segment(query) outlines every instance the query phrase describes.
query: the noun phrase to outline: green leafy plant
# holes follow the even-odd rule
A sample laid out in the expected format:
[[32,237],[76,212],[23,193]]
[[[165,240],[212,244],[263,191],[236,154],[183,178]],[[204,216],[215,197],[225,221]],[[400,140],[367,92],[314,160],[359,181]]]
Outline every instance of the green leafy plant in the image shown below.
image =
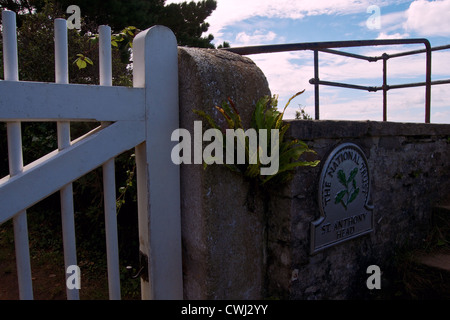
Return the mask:
[[87,64],[93,65],[94,64],[92,60],[86,56],[85,56],[82,54],[77,54],[77,56],[78,58],[72,63],[76,64],[79,69],[83,69],[86,68]]
[[117,47],[119,47],[120,42],[121,43],[127,48],[132,48],[133,42],[134,37],[140,32],[140,30],[133,26],[129,26],[125,28],[118,34],[113,34],[111,38],[111,42],[112,46]]
[[[119,33],[111,35],[111,45],[120,51],[121,58],[125,64],[128,60],[128,52],[132,47],[134,37],[141,31],[133,26],[128,26]],[[83,54],[77,54],[77,59],[73,63],[77,65],[80,70],[85,68],[89,65],[94,65],[93,61],[88,57]],[[89,38],[89,42],[93,45],[98,45],[99,38],[99,34],[94,34]]]
[[[339,182],[346,188],[342,190],[336,195],[335,204],[341,203],[347,211],[348,205],[355,200],[359,193],[359,188],[357,187],[355,178],[359,168],[355,167],[350,173],[348,179],[343,170],[339,170],[337,174]],[[343,200],[346,195],[345,201]]]
[[[245,164],[223,164],[233,171],[242,173],[245,177],[257,180],[262,186],[270,181],[280,183],[284,183],[291,179],[295,168],[305,166],[309,166],[313,167],[318,165],[319,160],[309,161],[303,161],[298,159],[305,153],[315,153],[315,151],[309,148],[307,144],[300,140],[296,139],[286,139],[285,134],[290,125],[282,120],[285,111],[292,99],[298,96],[304,92],[304,90],[297,93],[290,98],[281,113],[277,108],[278,100],[278,96],[265,96],[258,100],[255,106],[251,121],[251,128],[255,129],[257,133],[259,142],[259,130],[263,129],[267,130],[267,146],[270,146],[271,139],[270,135],[271,129],[275,129],[279,130],[279,165],[277,173],[273,175],[260,175],[262,165],[259,156],[259,151],[256,155],[251,153],[248,137],[239,143],[245,143],[245,156],[246,160]],[[218,105],[216,108],[223,116],[227,124],[229,129],[240,129],[244,130],[240,115],[233,101],[229,97],[228,100],[223,102],[220,108]],[[212,128],[221,130],[212,117],[201,110],[192,110],[198,115],[205,119]],[[248,161],[257,156],[256,163]]]
[[298,120],[312,120],[312,117],[305,111],[305,107],[301,107],[300,105],[299,111],[298,109],[295,113],[295,119]]
[[[118,196],[116,200],[117,214],[118,214],[123,205],[126,203],[126,198],[127,192],[130,188],[135,189],[136,187],[136,179],[135,175],[136,171],[135,154],[133,153],[132,153],[127,160],[121,161],[123,162],[125,161],[124,165],[123,163],[124,168],[127,168],[126,173],[126,178],[125,185],[120,187],[119,186],[118,192],[119,192]],[[137,190],[132,190],[135,191]]]

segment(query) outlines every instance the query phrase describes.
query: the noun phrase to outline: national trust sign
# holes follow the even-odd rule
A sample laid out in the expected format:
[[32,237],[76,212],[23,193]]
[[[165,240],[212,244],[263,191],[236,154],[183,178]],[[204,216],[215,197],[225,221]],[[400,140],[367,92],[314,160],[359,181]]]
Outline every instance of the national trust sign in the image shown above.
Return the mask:
[[373,231],[373,206],[371,205],[370,188],[370,172],[364,152],[356,145],[352,143],[343,143],[334,149],[329,155],[322,168],[319,183],[318,200],[320,211],[320,218],[311,223],[311,252],[313,253],[342,242],[362,235]]

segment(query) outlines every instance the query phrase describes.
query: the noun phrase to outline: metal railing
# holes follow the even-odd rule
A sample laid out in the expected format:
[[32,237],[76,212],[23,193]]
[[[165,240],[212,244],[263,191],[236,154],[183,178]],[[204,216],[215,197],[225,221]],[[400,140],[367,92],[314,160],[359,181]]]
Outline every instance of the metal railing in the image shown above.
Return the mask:
[[[425,86],[425,123],[430,123],[431,97],[431,86],[441,84],[450,84],[450,79],[431,81],[431,74],[432,51],[450,49],[450,45],[435,47],[431,47],[430,43],[427,39],[421,38],[416,39],[403,39],[369,40],[336,41],[304,43],[252,46],[229,48],[221,49],[242,55],[246,55],[294,51],[304,51],[309,50],[314,52],[314,77],[308,81],[315,86],[315,119],[320,120],[319,85],[323,85],[362,90],[370,92],[383,91],[383,121],[387,121],[387,92],[392,89],[396,89],[412,87]],[[319,52],[327,53],[365,60],[369,62],[383,61],[383,82],[382,86],[367,86],[320,80],[319,75]],[[392,85],[387,85],[387,60],[393,58],[416,54],[425,53],[426,57],[425,82],[421,82]],[[404,52],[393,54],[389,54],[385,53],[380,56],[367,56],[332,49],[343,48],[388,45],[404,45],[406,44],[423,44],[425,49]]]

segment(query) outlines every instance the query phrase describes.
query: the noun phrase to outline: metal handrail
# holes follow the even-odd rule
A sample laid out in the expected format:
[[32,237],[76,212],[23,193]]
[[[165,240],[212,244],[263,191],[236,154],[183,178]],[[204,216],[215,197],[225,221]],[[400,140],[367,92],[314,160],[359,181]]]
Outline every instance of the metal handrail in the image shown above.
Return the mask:
[[[450,83],[450,79],[434,81],[431,81],[431,51],[450,49],[450,45],[441,46],[432,48],[429,41],[423,38],[415,39],[401,39],[367,40],[337,41],[302,43],[267,45],[226,48],[220,49],[243,55],[292,51],[302,51],[309,50],[314,52],[314,77],[309,82],[315,86],[315,119],[319,121],[319,85],[324,85],[348,88],[375,92],[379,90],[383,90],[383,121],[387,121],[387,91],[393,89],[422,86],[425,86],[425,122],[430,124],[431,94],[431,86],[438,84],[446,84]],[[323,52],[333,54],[374,62],[379,60],[383,60],[383,86],[364,86],[337,82],[323,81],[319,79],[319,52]],[[387,60],[392,58],[415,54],[426,53],[426,78],[425,82],[394,85],[387,85]],[[400,44],[423,44],[425,49],[409,51],[395,54],[384,54],[380,56],[371,57],[357,54],[334,50],[336,48],[389,45],[398,45]]]

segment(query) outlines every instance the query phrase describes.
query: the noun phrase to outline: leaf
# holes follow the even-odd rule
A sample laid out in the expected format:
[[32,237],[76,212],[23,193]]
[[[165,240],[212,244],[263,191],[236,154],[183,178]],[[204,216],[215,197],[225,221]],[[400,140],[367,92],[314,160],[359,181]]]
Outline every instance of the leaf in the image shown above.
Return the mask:
[[351,203],[352,202],[355,200],[359,193],[359,188],[357,188],[351,195],[347,203]]
[[306,152],[306,149],[300,146],[296,146],[296,147],[291,148],[284,151],[279,155],[279,161],[281,166],[285,163],[291,162],[290,161],[291,159],[296,160],[298,160],[303,153]]
[[283,112],[284,114],[284,111],[293,99],[298,96],[302,94],[303,92],[304,94],[305,89],[303,90],[299,92],[298,92],[289,99],[284,108]]
[[210,116],[203,111],[201,110],[194,109],[193,112],[198,115],[202,117],[208,122],[211,127],[216,129],[220,130],[220,128]]
[[278,172],[276,174],[268,176],[268,177],[263,180],[263,184],[272,179],[273,178],[275,178],[281,174],[289,171],[296,168],[297,167],[303,167],[307,166],[314,167],[316,166],[321,162],[318,160],[314,161],[302,161],[290,163],[289,164],[279,168]]
[[343,170],[339,170],[337,175],[338,175],[339,182],[346,187],[347,187],[347,180],[345,174]]
[[349,177],[347,181],[347,184],[351,182],[355,177],[358,172],[358,167],[355,167],[350,173]]
[[93,65],[93,63],[91,59],[87,57],[82,54],[77,54],[77,58],[78,57],[74,62],[78,67],[80,69],[86,68],[88,63],[92,65]]
[[[279,139],[282,143],[283,145],[284,143],[284,135],[290,126],[290,124],[286,124],[282,126],[279,132]],[[296,141],[298,140],[293,140]]]
[[270,97],[266,96],[262,98],[256,103],[256,105],[255,110],[253,116],[254,127],[256,130],[263,129],[264,129],[264,109]]
[[76,61],[76,64],[80,70],[81,69],[86,68],[87,64],[83,59],[78,58]]
[[99,39],[99,36],[97,35],[95,35],[91,37],[90,36],[89,41],[93,44],[94,44],[98,43]]
[[[233,121],[233,127],[231,128],[235,129],[239,128],[243,129],[240,116],[233,102],[229,97],[227,102],[224,101],[222,105],[223,108],[228,115],[229,116],[230,116]],[[231,105],[231,109],[230,107]]]
[[245,175],[251,178],[257,177],[259,175],[260,171],[260,165],[259,160],[257,164],[249,164],[245,172]]
[[278,114],[276,111],[271,110],[267,110],[264,114],[264,128],[268,130],[270,130],[272,127],[273,129],[273,124],[277,122],[276,121]]
[[335,199],[335,204],[337,204],[341,202],[343,198],[347,193],[349,191],[345,190],[340,191],[336,196]]
[[220,111],[219,112],[225,117],[226,122],[227,122],[230,129],[233,129],[234,127],[234,122],[224,109],[217,106],[216,105],[216,109]]
[[227,99],[235,113],[238,114],[239,114],[238,110],[236,108],[234,103],[230,97],[227,98]]

